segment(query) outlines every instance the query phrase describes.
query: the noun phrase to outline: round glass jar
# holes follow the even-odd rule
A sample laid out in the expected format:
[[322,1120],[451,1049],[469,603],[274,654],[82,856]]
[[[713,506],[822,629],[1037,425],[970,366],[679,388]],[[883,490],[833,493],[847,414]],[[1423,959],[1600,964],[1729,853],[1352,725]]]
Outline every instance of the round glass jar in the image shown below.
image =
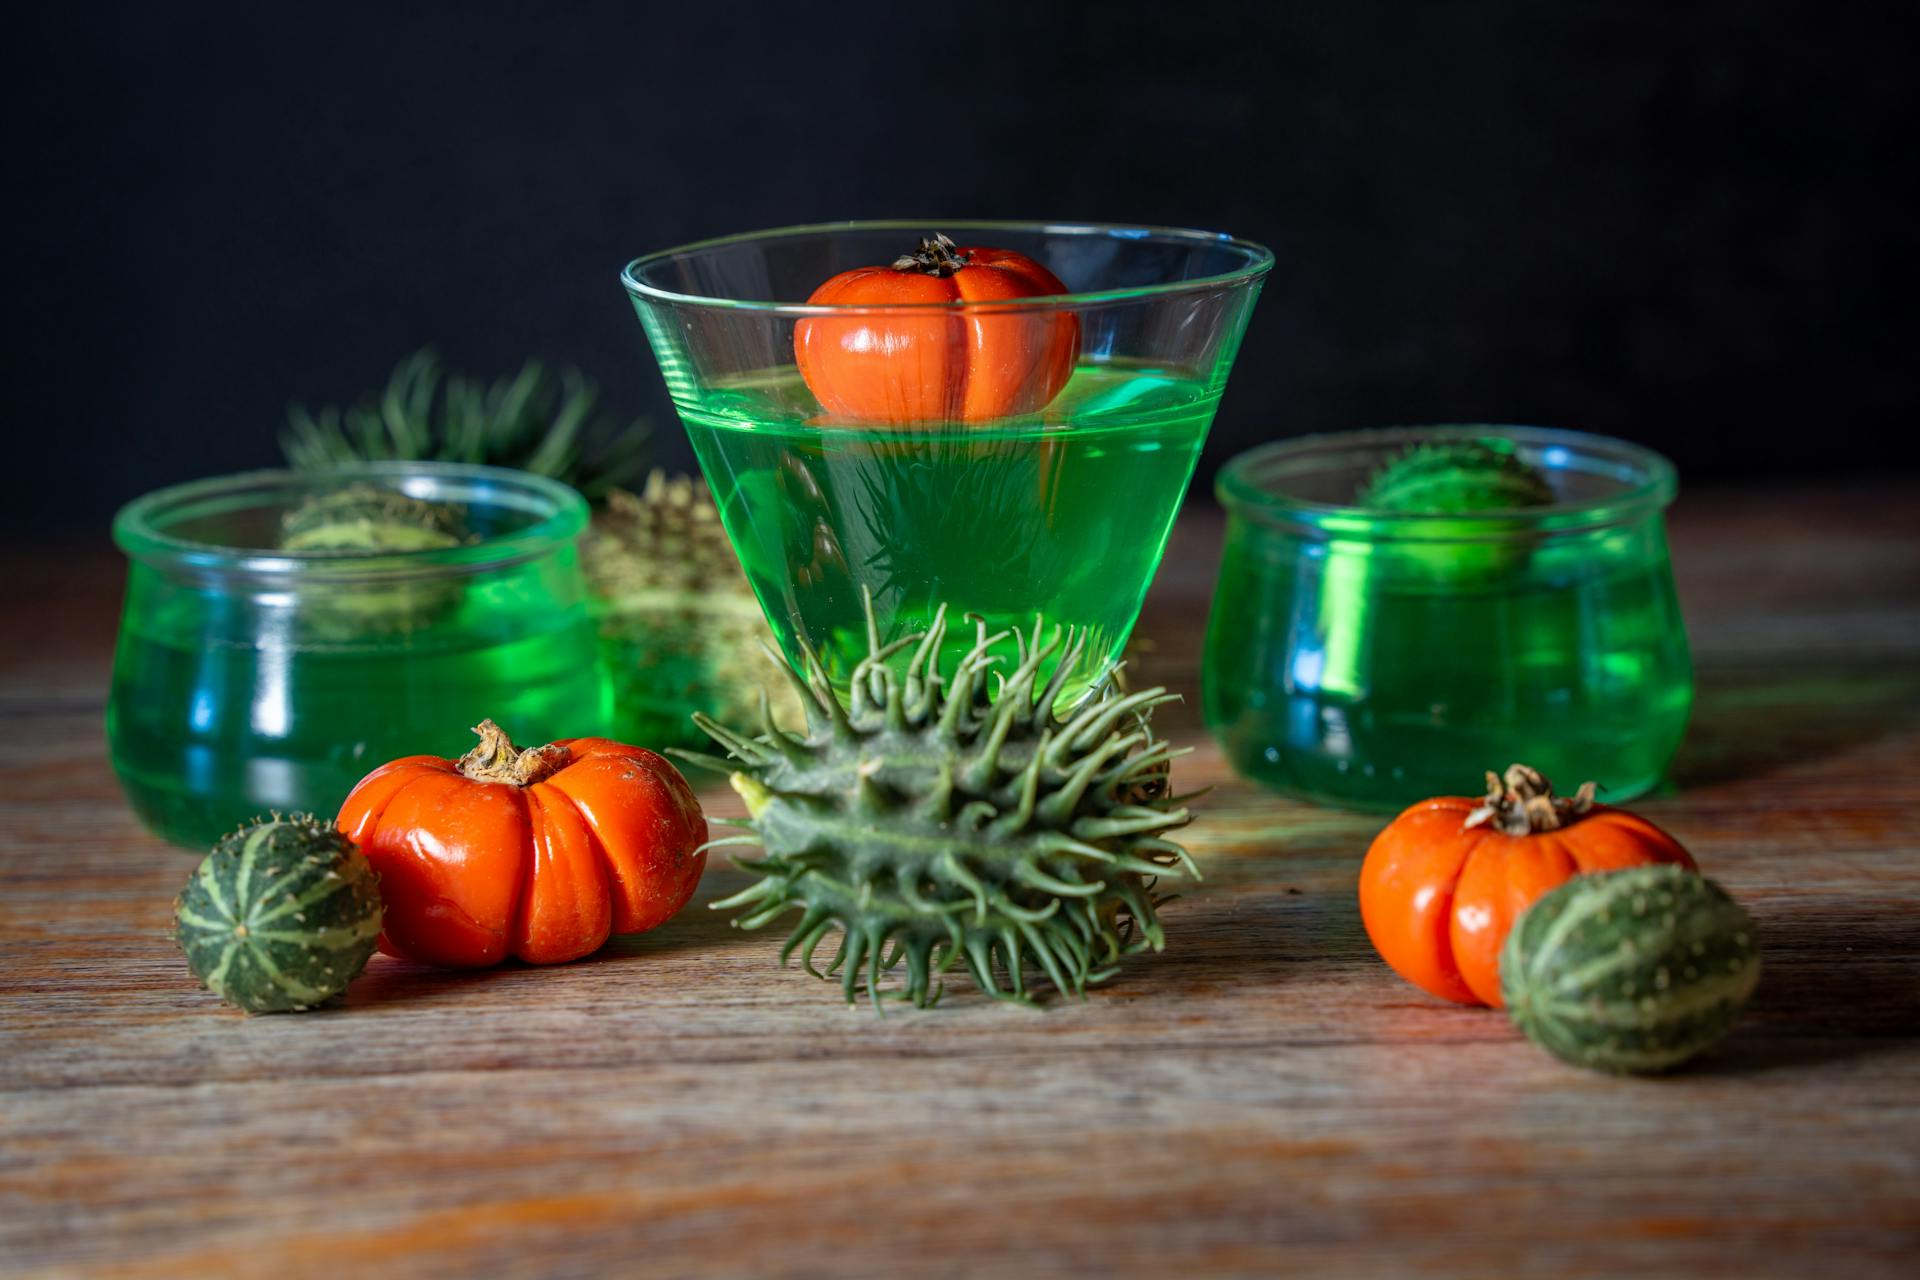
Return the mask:
[[[201,847],[260,812],[306,810],[328,818],[363,774],[394,756],[465,751],[471,726],[490,716],[522,742],[603,732],[609,695],[575,552],[588,507],[568,486],[524,472],[461,464],[395,461],[316,472],[264,471],[193,482],[147,494],[118,512],[113,537],[131,561],[106,718],[110,757],[133,809],[152,832],[177,844]],[[452,509],[469,535],[457,545],[383,553],[277,549],[288,514],[352,486]]]
[[[1671,572],[1663,515],[1677,488],[1670,463],[1638,445],[1576,432],[1523,427],[1438,426],[1308,436],[1256,448],[1228,462],[1216,484],[1229,521],[1205,648],[1205,720],[1237,770],[1269,787],[1312,800],[1368,809],[1395,809],[1436,794],[1476,794],[1486,771],[1524,760],[1568,787],[1594,779],[1608,801],[1639,796],[1659,782],[1683,735],[1693,695],[1689,652]],[[1353,505],[1370,478],[1411,446],[1481,441],[1527,464],[1552,490],[1546,504],[1445,515],[1375,510]]]

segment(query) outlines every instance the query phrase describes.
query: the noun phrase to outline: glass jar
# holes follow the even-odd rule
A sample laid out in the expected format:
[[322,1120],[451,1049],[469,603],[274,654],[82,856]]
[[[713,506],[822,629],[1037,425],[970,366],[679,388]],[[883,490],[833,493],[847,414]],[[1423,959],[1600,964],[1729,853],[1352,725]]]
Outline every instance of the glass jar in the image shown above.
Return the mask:
[[[1382,430],[1300,438],[1259,447],[1230,461],[1216,484],[1229,521],[1205,650],[1205,720],[1238,771],[1270,787],[1318,802],[1392,810],[1435,794],[1478,794],[1485,771],[1527,762],[1569,788],[1591,778],[1607,801],[1637,797],[1659,782],[1683,735],[1693,695],[1689,651],[1673,582],[1663,521],[1676,481],[1668,461],[1637,445],[1575,432],[1519,427],[1460,426]],[[1413,445],[1484,441],[1535,469],[1553,490],[1548,504],[1447,514],[1387,512],[1352,505],[1369,478]]]
[[[306,810],[329,818],[363,774],[392,757],[423,753],[457,755],[466,749],[470,727],[490,716],[522,742],[604,732],[610,707],[574,546],[587,521],[586,503],[563,484],[522,472],[461,464],[395,462],[316,472],[262,471],[183,484],[136,499],[117,514],[113,536],[131,560],[106,721],[111,760],[132,806],[150,831],[179,845],[202,847],[260,812]],[[311,499],[358,485],[452,508],[472,537],[461,545],[378,553],[277,550],[285,517]]]

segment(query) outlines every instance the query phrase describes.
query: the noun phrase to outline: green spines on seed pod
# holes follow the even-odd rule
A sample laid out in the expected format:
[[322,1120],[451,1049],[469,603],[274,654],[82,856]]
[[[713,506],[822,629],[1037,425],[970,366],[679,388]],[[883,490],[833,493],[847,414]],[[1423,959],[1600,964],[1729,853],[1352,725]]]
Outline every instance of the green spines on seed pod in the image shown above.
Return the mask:
[[344,990],[365,966],[380,933],[382,909],[375,873],[360,851],[332,827],[306,815],[258,820],[221,839],[191,877],[175,904],[175,939],[202,984],[239,1008],[255,1013],[309,1009]]
[[1574,878],[1534,903],[1511,930],[1500,957],[1502,996],[1513,1022],[1534,1042],[1567,1062],[1601,1071],[1641,1073],[1667,1070],[1710,1048],[1731,1028],[1754,988],[1760,967],[1749,914],[1717,885],[1678,865],[1666,864]]
[[1500,442],[1461,439],[1423,443],[1411,446],[1376,469],[1356,496],[1356,505],[1372,510],[1408,514],[1459,514],[1550,505],[1556,498],[1543,473]]
[[[803,735],[780,729],[764,705],[758,737],[697,717],[732,759],[704,761],[727,770],[749,809],[751,834],[727,842],[762,845],[764,856],[738,860],[758,881],[715,907],[742,909],[739,926],[754,929],[792,912],[800,917],[781,952],[783,962],[795,952],[817,977],[837,972],[850,1003],[862,981],[878,1008],[883,974],[905,964],[899,995],[924,1008],[939,999],[942,975],[958,963],[992,997],[1029,1004],[1029,971],[1076,995],[1110,975],[1122,955],[1165,946],[1154,887],[1161,877],[1198,876],[1188,854],[1164,835],[1189,821],[1183,799],[1168,794],[1171,748],[1150,731],[1150,712],[1173,697],[1157,687],[1121,696],[1111,689],[1061,720],[1054,705],[1084,646],[1084,637],[1007,632],[991,635],[976,618],[976,643],[947,673],[938,668],[947,615],[942,608],[929,629],[882,645],[868,602],[869,655],[852,672],[850,706],[837,701],[816,653],[804,653],[805,678],[786,672],[808,715]],[[812,959],[822,939],[838,929],[839,951],[823,974]],[[1042,667],[1057,656],[1055,673],[1043,683]]]
[[[702,739],[685,734],[690,711],[704,707],[726,721],[754,715],[767,669],[759,648],[771,638],[759,605],[741,569],[704,482],[688,477],[670,478],[655,469],[638,495],[616,489],[596,516],[582,547],[582,562],[602,634],[620,655],[615,673],[617,706],[641,721],[628,730],[635,739],[695,745]],[[797,714],[800,706],[783,686],[775,695],[776,714]]]

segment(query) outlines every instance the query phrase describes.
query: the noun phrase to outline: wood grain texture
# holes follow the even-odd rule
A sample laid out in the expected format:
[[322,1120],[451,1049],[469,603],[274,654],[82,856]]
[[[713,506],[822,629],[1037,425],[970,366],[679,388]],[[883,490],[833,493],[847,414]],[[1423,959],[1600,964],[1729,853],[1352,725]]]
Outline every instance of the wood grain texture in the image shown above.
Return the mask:
[[[1180,786],[1218,783],[1188,835],[1207,881],[1165,910],[1168,952],[1138,959],[1086,1001],[1023,1013],[973,998],[963,977],[934,1012],[847,1010],[824,983],[774,967],[777,933],[741,934],[701,907],[744,883],[720,865],[682,918],[574,966],[454,975],[378,957],[338,1009],[249,1020],[197,989],[165,936],[170,901],[192,862],[141,833],[104,763],[101,714],[120,570],[99,548],[12,559],[2,568],[11,621],[0,647],[1,766],[8,777],[0,855],[0,1267],[11,1273],[108,1276],[410,1274],[462,1276],[1000,1274],[1735,1276],[1907,1274],[1920,1245],[1920,662],[1920,493],[1889,487],[1687,496],[1675,510],[1675,550],[1699,665],[1699,707],[1670,792],[1637,806],[1681,837],[1760,922],[1765,969],[1754,1009],[1719,1053],[1671,1079],[1621,1080],[1581,1074],[1530,1048],[1498,1014],[1446,1006],[1401,983],[1373,957],[1357,917],[1353,877],[1377,819],[1287,803],[1230,777],[1187,703],[1162,723],[1199,750],[1179,767]],[[1203,514],[1183,523],[1143,620],[1139,675],[1192,691],[1219,524]],[[738,813],[730,793],[707,792],[715,812]]]

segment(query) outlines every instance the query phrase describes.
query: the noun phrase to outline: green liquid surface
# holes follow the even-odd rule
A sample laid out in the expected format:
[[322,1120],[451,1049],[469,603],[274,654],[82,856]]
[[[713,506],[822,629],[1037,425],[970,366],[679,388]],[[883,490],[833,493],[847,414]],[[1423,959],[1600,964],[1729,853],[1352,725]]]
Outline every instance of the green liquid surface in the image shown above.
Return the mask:
[[1517,547],[1431,545],[1407,550],[1355,542],[1310,542],[1237,526],[1230,533],[1206,649],[1205,709],[1208,722],[1238,770],[1268,785],[1313,799],[1364,808],[1393,809],[1440,794],[1478,794],[1485,772],[1519,761],[1534,765],[1567,790],[1590,778],[1600,784],[1602,800],[1628,799],[1657,785],[1683,734],[1692,699],[1691,663],[1657,516],[1651,522]]
[[870,591],[883,643],[925,626],[943,601],[950,606],[949,660],[971,647],[974,629],[957,615],[976,612],[993,628],[1032,628],[1035,618],[1085,631],[1088,644],[1065,690],[1070,699],[1102,679],[1122,650],[1161,555],[1218,401],[1203,385],[1146,367],[1084,364],[1041,416],[986,426],[942,425],[882,428],[812,425],[815,404],[793,372],[711,390],[699,406],[680,410],[736,551],[782,647],[797,662],[803,635],[819,650],[830,676],[840,687],[868,648],[862,594]]
[[[592,628],[579,601],[555,597],[538,567],[526,565],[492,577],[426,588],[405,628],[385,633],[364,627],[365,616],[262,596],[247,599],[173,583],[137,569],[131,582],[115,664],[108,727],[112,762],[134,809],[151,831],[177,844],[203,848],[239,823],[267,810],[309,810],[330,818],[357,780],[389,759],[412,754],[459,755],[473,742],[469,727],[490,716],[523,745],[604,731],[609,699]],[[372,600],[373,612],[391,614],[406,603],[388,595]]]

